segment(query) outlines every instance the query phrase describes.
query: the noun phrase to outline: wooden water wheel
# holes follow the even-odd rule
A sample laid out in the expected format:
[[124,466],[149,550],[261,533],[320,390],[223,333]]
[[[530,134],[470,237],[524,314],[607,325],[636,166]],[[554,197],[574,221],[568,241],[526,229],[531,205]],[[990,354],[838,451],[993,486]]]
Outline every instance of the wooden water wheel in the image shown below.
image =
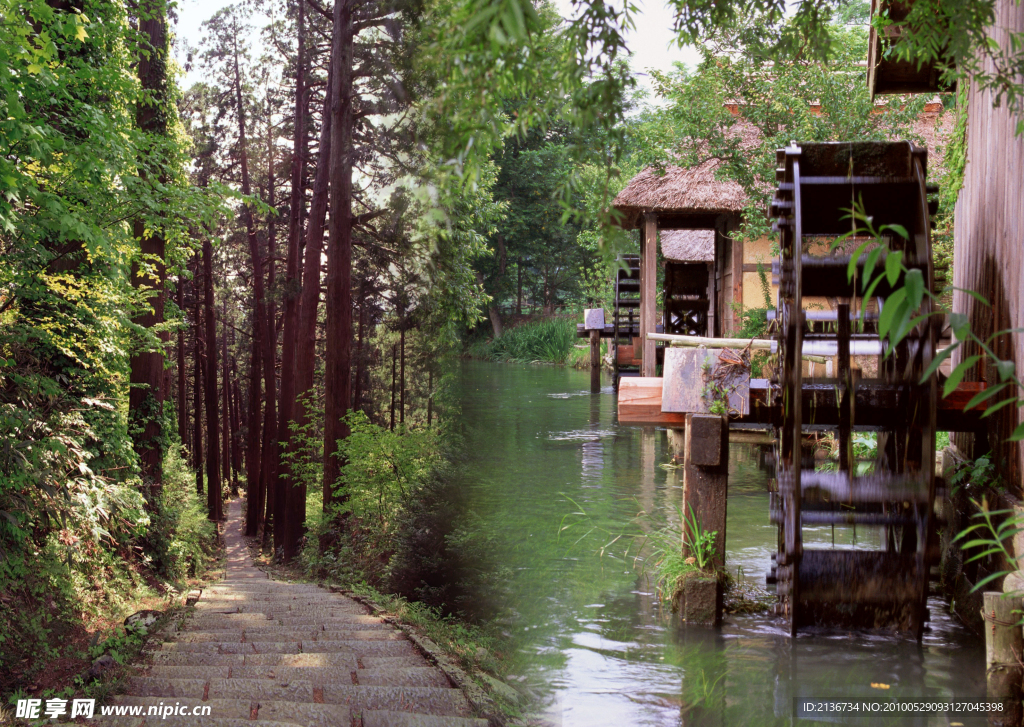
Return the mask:
[[[773,382],[778,415],[777,491],[772,494],[772,520],[780,527],[776,571],[781,612],[789,618],[793,634],[801,626],[816,624],[895,628],[919,635],[927,618],[926,600],[934,540],[936,377],[920,382],[936,351],[937,327],[927,295],[918,314],[925,316],[890,353],[877,334],[877,321],[891,295],[903,285],[903,273],[892,287],[884,280],[865,301],[862,282],[868,253],[861,254],[853,282],[847,278],[850,255],[830,251],[828,241],[851,230],[849,211],[859,200],[875,226],[900,225],[909,233],[906,240],[896,233],[884,239],[889,249],[902,251],[905,267],[920,270],[929,291],[932,285],[929,207],[926,184],[926,151],[909,143],[863,143],[794,144],[777,152],[777,192],[771,210],[780,234],[780,260],[774,268],[778,279],[778,363]],[[804,548],[804,527],[826,525],[883,528],[880,549]],[[804,438],[812,431],[832,432],[839,457],[829,468],[814,467],[814,457],[804,457]],[[837,366],[828,379],[811,379],[803,372],[802,355],[836,355]],[[859,464],[853,454],[854,432],[875,432],[878,456],[871,465]],[[878,376],[860,379],[853,357],[878,355]],[[813,298],[834,303],[830,310],[805,309]],[[885,269],[883,257],[874,270]]]

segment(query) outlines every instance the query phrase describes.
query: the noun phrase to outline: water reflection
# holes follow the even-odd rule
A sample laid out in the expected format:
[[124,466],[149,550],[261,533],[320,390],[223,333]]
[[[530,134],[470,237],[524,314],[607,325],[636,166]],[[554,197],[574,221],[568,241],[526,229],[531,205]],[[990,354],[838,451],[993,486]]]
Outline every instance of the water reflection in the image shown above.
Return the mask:
[[[720,631],[681,628],[657,601],[653,582],[636,556],[637,536],[661,526],[682,500],[678,471],[661,467],[671,459],[665,431],[615,425],[614,392],[606,378],[598,395],[585,391],[590,374],[556,367],[497,365],[467,362],[463,370],[463,415],[470,459],[465,483],[475,511],[503,543],[501,558],[511,571],[515,638],[520,660],[516,674],[546,705],[540,717],[550,724],[569,726],[694,725],[794,725],[794,699],[824,697],[830,689],[857,699],[930,698],[976,700],[985,698],[982,645],[951,620],[942,601],[930,601],[932,622],[921,644],[863,633],[812,631],[791,642],[783,622],[767,616],[727,617]],[[729,569],[762,586],[776,542],[776,530],[768,521],[767,475],[759,466],[759,452],[744,444],[730,447],[727,556]],[[845,547],[878,547],[876,531],[821,527],[805,532],[809,541]],[[948,725],[945,715],[885,721],[882,717],[859,718],[853,724]],[[984,717],[966,715],[954,719],[966,726],[986,724]],[[635,519],[640,511],[655,517]],[[570,520],[579,527],[562,529]]]

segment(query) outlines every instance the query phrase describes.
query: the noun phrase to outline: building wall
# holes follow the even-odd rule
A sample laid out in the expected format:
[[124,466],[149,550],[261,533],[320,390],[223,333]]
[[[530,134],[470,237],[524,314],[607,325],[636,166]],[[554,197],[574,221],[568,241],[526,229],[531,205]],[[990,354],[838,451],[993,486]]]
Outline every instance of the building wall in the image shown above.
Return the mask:
[[[963,292],[954,292],[953,309],[970,315],[974,331],[984,338],[996,330],[1024,326],[1024,163],[1024,138],[1015,135],[1016,120],[1005,107],[993,108],[991,93],[972,85],[968,95],[967,163],[964,182],[955,211],[954,286],[979,291],[993,304],[991,310]],[[1013,0],[997,0],[995,40],[1007,48],[1007,29],[1024,32],[1024,7]],[[1024,445],[1001,445],[1001,454],[1006,460],[1005,476],[1019,488],[1024,467]],[[1019,420],[1022,411],[1012,406],[1002,409],[1006,416],[993,418],[989,433],[990,443],[1001,444]],[[1013,357],[1016,362],[1018,376],[1024,375],[1024,334],[1002,337],[995,352],[1003,357]],[[998,378],[984,366],[979,365],[968,380],[997,382]],[[961,349],[955,354],[957,363],[972,352]]]

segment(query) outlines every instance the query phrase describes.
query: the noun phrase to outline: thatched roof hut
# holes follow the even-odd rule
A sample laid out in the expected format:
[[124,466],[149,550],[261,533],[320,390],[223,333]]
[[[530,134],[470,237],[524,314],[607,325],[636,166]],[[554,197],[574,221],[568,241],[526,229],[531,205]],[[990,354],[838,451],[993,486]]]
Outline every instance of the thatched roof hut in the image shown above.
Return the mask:
[[[637,227],[644,212],[658,212],[660,229],[670,228],[686,220],[673,220],[677,216],[699,218],[731,213],[741,213],[748,198],[742,187],[734,181],[716,179],[716,172],[720,165],[720,160],[710,159],[697,166],[686,169],[675,166],[667,166],[663,175],[649,168],[636,175],[615,199],[613,203],[614,208],[626,216],[621,225],[626,228]],[[713,227],[705,222],[698,223],[695,218],[693,227]]]

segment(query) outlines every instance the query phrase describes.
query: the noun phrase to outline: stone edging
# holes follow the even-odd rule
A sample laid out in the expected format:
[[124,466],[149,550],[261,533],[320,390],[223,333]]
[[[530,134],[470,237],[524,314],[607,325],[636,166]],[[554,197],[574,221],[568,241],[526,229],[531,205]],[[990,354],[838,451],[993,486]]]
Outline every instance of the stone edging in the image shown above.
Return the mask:
[[369,608],[374,614],[404,633],[427,658],[432,661],[465,696],[478,715],[487,720],[491,727],[505,727],[506,719],[494,700],[432,640],[416,633],[414,629],[386,615],[386,610],[370,599],[347,590],[331,586],[325,586],[332,592],[343,595]]

